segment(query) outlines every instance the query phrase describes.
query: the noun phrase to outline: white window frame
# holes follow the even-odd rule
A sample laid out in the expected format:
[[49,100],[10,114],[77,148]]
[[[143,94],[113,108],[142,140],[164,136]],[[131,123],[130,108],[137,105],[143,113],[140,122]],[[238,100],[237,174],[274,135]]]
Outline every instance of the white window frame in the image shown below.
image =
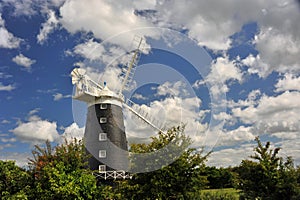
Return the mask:
[[106,165],[99,165],[99,171],[101,172],[105,172],[106,170]]
[[107,118],[105,117],[100,117],[99,121],[101,124],[106,123],[107,123]]
[[105,103],[101,104],[100,105],[100,109],[105,110],[103,109],[107,109],[107,104],[103,104]]
[[107,133],[105,133],[101,132],[100,134],[99,132],[99,141],[106,141],[107,139]]
[[99,158],[106,158],[106,150],[99,150]]

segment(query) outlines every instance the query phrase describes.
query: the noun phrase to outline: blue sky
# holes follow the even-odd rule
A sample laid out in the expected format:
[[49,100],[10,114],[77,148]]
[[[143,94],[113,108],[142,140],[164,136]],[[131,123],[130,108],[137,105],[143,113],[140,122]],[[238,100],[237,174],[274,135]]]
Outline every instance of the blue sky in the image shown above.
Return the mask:
[[[0,0],[0,101],[1,105],[0,120],[0,159],[15,159],[19,165],[24,165],[34,144],[39,144],[47,139],[55,143],[61,142],[63,137],[83,137],[86,108],[84,103],[72,100],[73,86],[71,82],[70,72],[76,67],[84,68],[89,76],[100,84],[107,80],[110,89],[117,89],[120,84],[119,76],[121,72],[120,66],[127,58],[127,53],[135,35],[144,37],[149,51],[142,55],[131,88],[124,93],[141,107],[170,126],[177,125],[181,122],[187,123],[186,131],[194,141],[194,146],[204,146],[215,151],[207,163],[219,166],[237,165],[251,154],[256,136],[260,136],[264,142],[269,140],[276,146],[282,147],[282,156],[292,155],[298,165],[300,161],[300,116],[300,64],[299,60],[300,50],[300,10],[298,1],[293,0],[241,1],[227,0],[195,1],[191,0],[179,1],[149,0],[118,1],[92,0]],[[128,112],[124,110],[126,131],[129,141],[144,140],[155,135],[155,131],[131,118]]]

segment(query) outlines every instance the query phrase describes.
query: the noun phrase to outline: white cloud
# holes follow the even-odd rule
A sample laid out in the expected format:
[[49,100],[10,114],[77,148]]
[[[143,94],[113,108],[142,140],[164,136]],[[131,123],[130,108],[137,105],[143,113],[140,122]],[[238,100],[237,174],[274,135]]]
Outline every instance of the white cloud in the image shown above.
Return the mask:
[[234,125],[236,122],[236,121],[235,117],[234,117],[229,114],[225,112],[220,112],[216,114],[213,114],[213,119],[214,119],[218,121],[223,122],[226,124],[230,125]]
[[51,10],[49,10],[48,14],[48,18],[46,22],[42,24],[42,28],[40,30],[39,34],[37,36],[37,40],[39,44],[43,44],[47,39],[49,34],[56,28],[58,27],[58,24],[59,22],[55,15],[55,12]]
[[134,7],[139,10],[142,10],[155,9],[156,4],[156,0],[134,0],[133,3]]
[[57,130],[57,127],[56,122],[50,122],[46,120],[41,120],[37,121],[35,120],[33,121],[25,122],[21,122],[15,129],[11,130],[16,136],[23,140],[28,142],[39,143],[39,142],[48,140],[52,142],[58,139],[59,137]]
[[264,95],[257,101],[257,105],[250,105],[245,108],[233,108],[232,110],[233,116],[241,120],[241,122],[252,125],[256,133],[261,134],[271,134],[275,136],[278,136],[283,133],[286,133],[286,136],[289,136],[291,132],[297,132],[297,134],[300,134],[299,118],[298,114],[300,111],[300,101],[299,103],[300,96],[300,92],[285,92],[277,96],[268,96]]
[[63,142],[65,138],[68,141],[70,141],[75,138],[80,140],[82,139],[84,135],[84,131],[85,129],[84,127],[80,128],[79,127],[76,123],[72,123],[72,124],[64,129],[64,133],[61,136],[61,142]]
[[6,143],[10,143],[18,141],[16,139],[16,138],[1,138],[1,142]]
[[235,102],[232,100],[226,102],[222,102],[227,106],[227,108],[233,109],[232,108],[251,107],[257,106],[258,102],[262,95],[260,90],[253,90],[249,92],[248,97],[244,100],[240,99],[236,102]]
[[297,138],[294,138],[282,140],[274,144],[277,146],[280,146],[281,148],[279,155],[285,158],[288,156],[292,156],[292,157],[294,160],[296,165],[299,166],[300,162],[300,149],[294,147],[299,147],[300,145],[300,141],[299,134],[296,135],[298,135]]
[[18,121],[17,127],[10,131],[16,135],[19,138],[24,141],[29,142],[33,144],[40,143],[43,141],[49,140],[51,142],[58,140],[60,137],[57,131],[57,126],[56,122],[51,122],[47,120],[42,120],[39,116],[35,115],[39,110],[39,108],[32,110],[28,113],[27,122]]
[[299,6],[296,1],[291,0],[283,1],[278,0],[270,4],[266,9],[266,13],[258,22],[260,27],[260,31],[257,35],[254,42],[263,62],[267,63],[270,71],[276,71],[285,73],[288,72],[299,72],[300,69],[299,60],[298,58],[300,53],[300,27],[298,19],[300,18]]
[[260,55],[253,56],[251,53],[249,56],[248,56],[240,62],[243,63],[245,65],[251,67],[248,70],[249,73],[252,74],[257,74],[261,77],[265,77],[271,73],[271,70],[268,64],[263,61],[262,60]]
[[65,98],[69,98],[73,95],[64,95],[60,93],[57,93],[53,95],[54,99],[54,101],[58,101]]
[[5,119],[1,121],[1,124],[9,124],[11,122],[9,120],[5,120]]
[[32,66],[31,65],[35,63],[36,61],[31,59],[27,57],[22,54],[20,54],[16,56],[11,60],[14,62],[19,65],[24,67],[28,69]]
[[15,89],[16,87],[10,84],[11,85],[3,85],[0,81],[0,91],[11,91]]
[[[191,137],[195,142],[194,146],[199,146],[199,141],[202,145],[203,141],[203,135],[208,126],[206,123],[202,123],[201,120],[207,112],[200,112],[201,101],[198,97],[184,98],[173,97],[171,98],[165,98],[164,100],[151,102],[149,106],[145,105],[136,106],[135,109],[141,112],[147,112],[151,117],[149,118],[155,118],[155,124],[163,124],[166,128],[170,128],[176,126],[186,123],[185,133]],[[126,132],[129,139],[134,138],[134,139],[138,138],[142,139],[149,138],[157,133],[157,131],[152,129],[149,125],[145,124],[136,118],[129,111],[125,110],[124,115],[126,120],[125,121]]]
[[73,52],[76,54],[81,56],[86,59],[93,61],[98,60],[96,61],[101,61],[105,66],[109,64],[114,61],[116,59],[125,55],[125,50],[117,46],[113,45],[109,45],[102,43],[97,42],[92,39],[91,39],[83,43],[79,44],[75,46]]
[[255,139],[254,130],[253,132],[253,127],[249,127],[241,126],[233,130],[229,131],[224,130],[219,133],[219,138],[218,145],[225,146],[235,145],[240,144],[243,142],[247,142]]
[[213,152],[209,158],[207,164],[211,166],[223,167],[234,166],[238,166],[244,158],[245,159],[249,159],[249,156],[253,154],[254,153],[252,153],[255,146],[255,144],[246,144],[233,148],[227,148],[217,151]]
[[140,100],[145,100],[149,98],[143,96],[142,94],[134,93],[134,95],[130,98],[134,98]]
[[[288,0],[284,3],[280,0],[269,0],[265,1],[255,0],[250,2],[246,1],[225,0],[220,2],[216,0],[206,1],[197,1],[193,0],[179,1],[155,1],[149,0],[141,2],[133,1],[134,2],[125,1],[121,3],[108,2],[92,0],[88,4],[78,0],[69,0],[60,9],[61,18],[60,19],[61,24],[69,31],[73,33],[79,31],[92,31],[97,38],[105,39],[118,34],[141,27],[148,27],[154,24],[159,27],[169,27],[179,30],[184,29],[189,37],[197,40],[199,44],[214,50],[228,50],[231,46],[231,36],[241,30],[242,26],[250,22],[257,22],[258,28],[258,32],[253,42],[258,52],[257,56],[250,56],[242,61],[249,66],[248,73],[255,73],[264,78],[273,71],[288,73],[300,72],[298,55],[300,54],[300,26],[297,19],[300,18],[299,8],[295,0]],[[126,48],[132,39],[128,36],[134,35],[134,31],[127,35],[112,42]],[[134,14],[134,9],[152,9],[156,11],[153,15],[147,17]],[[156,33],[138,30],[144,35],[152,37],[157,37]],[[228,91],[227,87],[222,87],[222,91]],[[89,14],[76,15],[79,12]]]
[[276,92],[286,91],[291,90],[295,90],[300,91],[300,77],[297,77],[291,74],[286,74],[285,73],[284,78],[278,80],[277,84],[275,85],[276,89]]
[[66,0],[51,0],[52,4],[57,7],[61,6]]
[[2,17],[0,12],[0,48],[7,48],[9,49],[18,48],[22,40],[21,39],[16,37],[5,28],[5,23]]
[[40,110],[40,108],[36,108],[34,109],[30,111],[29,110],[28,116],[31,116],[39,112]]
[[186,29],[189,36],[197,40],[199,44],[215,50],[227,50],[231,44],[230,36],[239,31],[244,24],[253,20],[262,14],[261,10],[267,3],[256,0],[251,2],[245,1],[238,1],[230,0],[220,1],[216,0],[204,1],[187,0],[185,1],[159,1],[156,8],[159,12],[155,14],[159,16],[160,24],[165,26],[178,27]]
[[175,96],[179,96],[183,97],[188,95],[188,91],[186,89],[186,84],[184,82],[180,81],[179,81],[172,83],[167,81],[167,82],[164,83],[158,86],[157,90],[157,94],[155,95],[159,95],[163,96],[168,95]]
[[[61,16],[60,21],[63,27],[67,29],[69,32],[74,33],[80,31],[85,31],[87,32],[92,31],[96,37],[104,40],[117,34],[123,33],[129,31],[133,31],[127,34],[126,37],[111,41],[115,44],[121,45],[123,47],[127,47],[131,44],[134,29],[142,27],[148,27],[152,25],[144,19],[135,15],[134,10],[133,2],[128,0],[120,2],[99,0],[91,0],[87,2],[79,0],[70,0],[66,1],[62,7],[60,7],[60,14]],[[153,34],[148,30],[144,30],[142,35],[149,35]]]
[[224,57],[219,57],[214,61],[213,61],[210,74],[207,77],[208,81],[211,82],[218,82],[225,83],[228,81],[232,80],[236,80],[240,82],[242,81],[242,77],[243,75],[241,71],[238,67],[237,63],[234,62],[236,61],[230,61],[227,55]]
[[101,43],[96,42],[91,39],[91,40],[88,41],[84,43],[78,44],[78,45],[74,47],[74,53],[79,55],[85,58],[92,60],[100,60],[102,54],[105,50]]
[[205,78],[205,80],[196,81],[193,86],[197,88],[206,83],[208,83],[209,87],[210,87],[210,91],[213,97],[216,97],[222,94],[226,93],[231,89],[227,86],[229,85],[234,81],[242,82],[243,80],[243,74],[241,70],[240,71],[239,66],[237,62],[233,60],[229,60],[228,56],[223,56],[225,57],[219,57],[215,60],[212,62],[211,69],[210,73]]
[[14,15],[18,16],[22,15],[29,16],[33,15],[37,13],[37,9],[36,11],[34,5],[38,5],[42,2],[39,2],[39,0],[3,0],[3,6],[8,6],[12,8],[13,8],[14,14]]
[[7,160],[11,160],[16,161],[16,164],[21,167],[23,167],[27,165],[28,163],[28,158],[32,157],[31,153],[25,153],[9,152],[4,152],[0,154],[0,159],[5,161]]

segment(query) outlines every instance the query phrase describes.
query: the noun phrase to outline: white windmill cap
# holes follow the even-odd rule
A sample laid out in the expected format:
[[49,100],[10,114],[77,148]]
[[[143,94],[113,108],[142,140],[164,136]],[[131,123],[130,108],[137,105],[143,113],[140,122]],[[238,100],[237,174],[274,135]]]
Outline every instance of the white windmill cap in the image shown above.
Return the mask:
[[105,97],[110,98],[119,99],[121,100],[119,96],[119,95],[116,94],[116,93],[109,89],[105,81],[104,83],[104,87],[99,93],[99,97],[102,98],[107,98]]

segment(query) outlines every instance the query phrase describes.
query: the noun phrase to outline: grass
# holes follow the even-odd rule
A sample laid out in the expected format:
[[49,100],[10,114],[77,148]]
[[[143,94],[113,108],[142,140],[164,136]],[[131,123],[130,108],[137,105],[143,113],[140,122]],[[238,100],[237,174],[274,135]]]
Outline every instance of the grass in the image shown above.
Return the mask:
[[240,195],[240,191],[233,188],[227,188],[225,189],[208,189],[200,191],[199,197],[197,197],[198,199],[205,200],[239,200]]

